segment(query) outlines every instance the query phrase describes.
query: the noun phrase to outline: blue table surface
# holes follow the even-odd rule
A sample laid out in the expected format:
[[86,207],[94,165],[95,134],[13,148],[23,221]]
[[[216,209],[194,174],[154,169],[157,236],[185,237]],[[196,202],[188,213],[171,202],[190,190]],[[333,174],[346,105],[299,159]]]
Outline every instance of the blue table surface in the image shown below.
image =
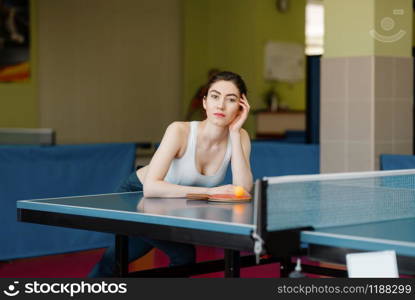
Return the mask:
[[[16,206],[19,208],[78,215],[148,223],[153,224],[172,226],[245,235],[250,235],[254,228],[253,221],[253,203],[225,204],[191,200],[183,198],[144,198],[141,192],[82,196],[18,201]],[[324,245],[370,251],[394,249],[399,254],[404,255],[415,256],[415,218],[404,218],[400,219],[352,225],[320,227],[313,231],[302,231],[301,240],[304,245],[311,244]]]
[[144,198],[142,192],[95,195],[44,199],[27,200],[17,201],[17,208],[37,210],[43,211],[111,219],[149,223],[154,224],[223,232],[237,234],[250,235],[253,229],[252,202],[248,203],[234,203],[230,204],[193,200],[189,200],[185,198]]

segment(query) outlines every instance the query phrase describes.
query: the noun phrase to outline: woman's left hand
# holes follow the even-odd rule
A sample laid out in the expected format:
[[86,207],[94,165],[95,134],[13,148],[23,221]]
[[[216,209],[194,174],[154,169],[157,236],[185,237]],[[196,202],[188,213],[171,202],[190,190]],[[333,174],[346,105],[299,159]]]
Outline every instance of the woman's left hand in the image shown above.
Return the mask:
[[250,108],[250,106],[246,97],[245,94],[242,94],[241,99],[240,97],[239,103],[242,108],[238,113],[234,120],[230,123],[229,127],[229,131],[232,133],[239,133],[239,132],[247,118]]

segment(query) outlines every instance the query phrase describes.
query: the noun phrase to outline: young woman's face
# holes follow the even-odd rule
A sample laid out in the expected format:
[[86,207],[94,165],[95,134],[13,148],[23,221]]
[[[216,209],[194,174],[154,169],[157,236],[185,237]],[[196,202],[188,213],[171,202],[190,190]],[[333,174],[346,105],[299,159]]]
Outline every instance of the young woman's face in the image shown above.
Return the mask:
[[204,99],[203,104],[204,108],[206,111],[207,118],[215,124],[225,126],[229,125],[234,119],[237,115],[240,107],[239,100],[241,96],[239,91],[233,82],[221,80],[216,82],[212,84],[208,91],[207,95]]

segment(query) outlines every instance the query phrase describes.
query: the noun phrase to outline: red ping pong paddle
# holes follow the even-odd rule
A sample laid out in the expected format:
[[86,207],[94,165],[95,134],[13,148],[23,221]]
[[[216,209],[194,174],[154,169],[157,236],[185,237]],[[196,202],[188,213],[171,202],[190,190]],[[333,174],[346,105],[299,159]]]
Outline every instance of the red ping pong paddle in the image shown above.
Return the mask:
[[213,195],[207,194],[188,194],[187,193],[186,198],[194,200],[204,200],[220,202],[245,202],[250,201],[251,197],[250,195],[236,196],[232,194],[211,194]]

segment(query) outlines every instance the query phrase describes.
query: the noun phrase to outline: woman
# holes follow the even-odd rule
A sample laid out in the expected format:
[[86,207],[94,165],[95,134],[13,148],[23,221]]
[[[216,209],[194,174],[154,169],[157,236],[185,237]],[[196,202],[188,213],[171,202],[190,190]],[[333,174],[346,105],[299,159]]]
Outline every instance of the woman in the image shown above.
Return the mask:
[[[246,97],[247,90],[244,82],[240,76],[231,72],[220,72],[211,78],[207,84],[206,93],[203,98],[203,106],[206,112],[206,120],[199,122],[175,122],[169,125],[160,144],[149,165],[139,169],[131,175],[117,192],[143,191],[145,197],[184,197],[189,193],[222,194],[233,194],[235,186],[241,186],[247,191],[251,190],[253,180],[249,162],[250,150],[250,141],[249,136],[242,126],[247,119],[250,107]],[[154,240],[141,237],[129,237],[129,262],[144,255],[154,247],[158,248],[166,253],[170,259],[170,266],[192,263],[195,261],[195,251],[192,245]],[[112,275],[114,264],[114,247],[109,247],[105,253],[102,259],[93,269],[90,276],[95,277],[107,277]],[[231,161],[233,185],[218,185],[223,181],[229,162]]]

